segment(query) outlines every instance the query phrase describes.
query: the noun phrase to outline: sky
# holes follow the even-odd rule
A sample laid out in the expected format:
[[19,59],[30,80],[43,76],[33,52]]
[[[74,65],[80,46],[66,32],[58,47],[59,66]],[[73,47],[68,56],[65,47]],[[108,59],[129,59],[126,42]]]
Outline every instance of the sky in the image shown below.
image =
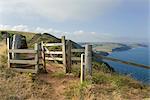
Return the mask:
[[18,31],[35,32],[42,33],[46,32],[58,37],[65,35],[67,39],[70,39],[77,42],[148,42],[150,37],[150,28],[149,30],[150,24],[150,19],[149,21],[150,15],[150,0],[0,0],[0,30],[11,30]]

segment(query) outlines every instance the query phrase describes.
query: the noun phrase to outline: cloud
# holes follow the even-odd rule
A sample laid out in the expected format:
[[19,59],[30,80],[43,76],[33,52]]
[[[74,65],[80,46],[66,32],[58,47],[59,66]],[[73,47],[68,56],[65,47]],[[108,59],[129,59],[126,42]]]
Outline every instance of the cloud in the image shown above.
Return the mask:
[[113,8],[114,8],[122,1],[120,0],[1,0],[0,3],[0,16],[4,18],[3,14],[7,15],[11,14],[20,16],[31,17],[39,16],[56,20],[65,20],[76,19],[74,20],[86,19],[94,17],[99,15],[105,13]]
[[87,32],[82,30],[71,32],[66,32],[59,30],[51,28],[47,28],[35,27],[29,27],[26,25],[18,25],[14,26],[8,25],[0,25],[0,30],[8,30],[17,31],[21,31],[41,33],[49,33],[55,36],[60,37],[64,35],[65,35],[67,39],[70,39],[74,41],[81,42],[97,42],[104,41],[113,40],[110,38],[112,38],[110,34],[106,33],[101,33],[91,32]]

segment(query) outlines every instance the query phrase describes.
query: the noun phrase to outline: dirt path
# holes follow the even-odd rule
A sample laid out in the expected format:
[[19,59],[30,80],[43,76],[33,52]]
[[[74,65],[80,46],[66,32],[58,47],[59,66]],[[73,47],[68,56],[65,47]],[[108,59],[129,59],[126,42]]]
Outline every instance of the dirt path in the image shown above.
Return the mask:
[[53,76],[54,72],[57,73],[55,72],[60,71],[60,66],[58,66],[55,64],[56,65],[51,66],[53,65],[47,65],[47,68],[49,73],[47,74],[41,74],[39,75],[39,79],[48,83],[51,84],[53,91],[54,91],[53,94],[50,94],[54,96],[52,97],[56,97],[57,100],[65,100],[65,92],[66,90],[72,82],[79,82],[79,78],[75,77],[72,75],[66,75],[63,77],[55,77]]

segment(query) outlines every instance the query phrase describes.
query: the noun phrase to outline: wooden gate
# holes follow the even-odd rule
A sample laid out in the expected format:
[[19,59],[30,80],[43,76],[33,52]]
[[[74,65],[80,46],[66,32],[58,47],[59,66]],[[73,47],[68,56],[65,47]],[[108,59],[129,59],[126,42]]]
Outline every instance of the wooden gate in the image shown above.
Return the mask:
[[[65,36],[62,36],[62,40],[61,43],[45,43],[41,42],[42,52],[43,66],[46,67],[46,60],[49,61],[61,61],[62,62],[64,67],[64,71],[66,71],[66,45]],[[61,52],[59,49],[59,51],[53,50],[55,51],[49,50],[49,47],[56,47],[56,46],[61,48]],[[57,56],[60,55],[61,55],[61,57]]]

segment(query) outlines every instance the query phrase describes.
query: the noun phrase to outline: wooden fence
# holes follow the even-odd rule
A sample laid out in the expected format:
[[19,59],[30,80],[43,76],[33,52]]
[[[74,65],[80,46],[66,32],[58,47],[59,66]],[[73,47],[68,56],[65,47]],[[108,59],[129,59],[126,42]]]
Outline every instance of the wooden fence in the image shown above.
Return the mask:
[[[37,42],[35,45],[34,50],[28,49],[14,49],[12,45],[12,49],[10,49],[10,44],[9,44],[10,42],[8,37],[7,39],[7,43],[8,59],[8,67],[12,69],[13,70],[21,72],[24,72],[37,73],[39,69],[39,48]],[[34,59],[32,60],[27,60],[21,59],[21,60],[15,55],[18,54],[16,55],[21,54],[34,54]],[[23,67],[25,65],[26,65],[36,66],[33,68],[29,68],[29,66],[28,67],[28,69]],[[12,65],[17,65],[14,67],[12,67]]]

